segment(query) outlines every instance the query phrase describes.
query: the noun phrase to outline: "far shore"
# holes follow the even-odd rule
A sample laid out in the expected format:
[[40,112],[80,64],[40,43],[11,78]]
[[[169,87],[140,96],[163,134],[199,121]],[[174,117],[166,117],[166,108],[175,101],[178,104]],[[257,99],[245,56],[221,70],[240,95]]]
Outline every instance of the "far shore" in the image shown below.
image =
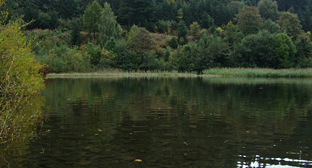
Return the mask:
[[312,68],[300,69],[278,69],[256,68],[210,68],[212,69],[203,70],[204,74],[198,76],[196,72],[182,73],[177,72],[179,71],[170,71],[172,72],[164,71],[166,72],[160,71],[146,71],[148,72],[142,71],[124,72],[120,70],[105,70],[94,72],[82,72],[60,73],[51,73],[47,74],[47,79],[60,78],[113,78],[136,77],[204,77],[202,78],[211,77],[268,77],[299,78],[312,78]]

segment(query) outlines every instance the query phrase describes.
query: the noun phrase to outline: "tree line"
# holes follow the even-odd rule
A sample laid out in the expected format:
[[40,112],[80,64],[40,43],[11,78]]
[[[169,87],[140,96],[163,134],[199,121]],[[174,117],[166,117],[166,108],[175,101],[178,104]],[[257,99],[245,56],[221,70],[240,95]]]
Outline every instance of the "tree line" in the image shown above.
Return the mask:
[[[103,7],[106,2],[110,4],[117,18],[118,22],[122,25],[128,25],[129,28],[134,24],[145,27],[150,31],[154,30],[155,25],[158,26],[160,20],[178,22],[177,14],[180,9],[184,15],[184,20],[188,26],[193,22],[198,22],[202,28],[209,29],[212,25],[219,26],[227,24],[239,10],[241,8],[245,5],[252,6],[257,6],[260,0],[178,0],[153,0],[149,1],[145,0],[98,0],[98,3]],[[89,4],[93,3],[93,0],[25,0],[21,1],[17,0],[11,0],[6,2],[5,10],[9,12],[9,19],[19,18],[22,14],[25,21],[36,20],[28,26],[29,29],[38,28],[48,28],[52,29],[57,28],[60,23],[59,19],[65,20],[77,17],[81,17]],[[311,14],[312,2],[309,0],[302,0],[298,1],[288,0],[273,0],[278,6],[278,11],[288,11],[297,14],[302,24],[305,31],[311,30],[312,26]]]
[[296,3],[292,1],[270,0],[246,0],[242,1],[224,0],[155,0],[151,1],[143,0],[100,0],[96,1],[80,0],[67,0],[63,1],[49,0],[38,1],[34,0],[16,1],[12,0],[4,7],[9,13],[9,18],[13,19],[23,15],[23,19],[28,22],[26,34],[30,37],[37,36],[36,43],[33,47],[36,59],[48,66],[50,72],[86,71],[110,68],[116,68],[128,71],[137,70],[151,71],[156,70],[196,71],[200,74],[205,69],[213,67],[250,67],[273,68],[304,68],[312,66],[310,32],[310,15],[309,11],[312,2],[305,0]]

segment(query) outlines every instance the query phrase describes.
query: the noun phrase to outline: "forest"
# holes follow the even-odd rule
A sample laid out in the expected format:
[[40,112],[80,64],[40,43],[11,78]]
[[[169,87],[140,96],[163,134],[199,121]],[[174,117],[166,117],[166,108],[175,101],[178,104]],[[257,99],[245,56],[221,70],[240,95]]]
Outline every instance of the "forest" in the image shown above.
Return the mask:
[[271,68],[275,69],[302,68],[312,67],[311,42],[312,15],[312,4],[311,0],[294,1],[290,0],[166,0],[43,0],[10,0],[0,9],[7,12],[8,16],[3,23],[8,23],[15,20],[24,20],[23,29],[28,39],[32,42],[31,46],[34,58],[46,67],[42,71],[58,73],[63,72],[83,72],[98,71],[104,69],[119,69],[125,71],[172,71],[187,72],[196,71],[199,75],[207,68],[219,67]]

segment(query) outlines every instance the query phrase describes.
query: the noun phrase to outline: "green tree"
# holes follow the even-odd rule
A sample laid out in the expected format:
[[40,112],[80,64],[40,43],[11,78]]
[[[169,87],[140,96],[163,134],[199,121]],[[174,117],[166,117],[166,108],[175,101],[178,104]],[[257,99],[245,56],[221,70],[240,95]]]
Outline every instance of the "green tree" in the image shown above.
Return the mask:
[[135,24],[139,26],[137,27],[140,27],[142,23],[147,23],[151,17],[153,13],[153,6],[152,1],[144,0],[124,0],[123,2],[122,0],[121,6],[119,9],[119,17],[124,24],[128,23],[129,28],[131,26],[129,25]]
[[73,45],[80,46],[82,41],[82,37],[80,33],[81,33],[81,25],[76,21],[78,20],[73,20],[72,24],[71,39],[71,44]]
[[152,71],[158,69],[160,67],[160,63],[155,53],[151,51],[150,51],[143,53],[142,62],[139,68],[142,70],[147,71]]
[[130,47],[131,45],[132,50],[134,50],[142,59],[143,53],[150,51],[152,49],[154,42],[151,36],[150,32],[149,32],[144,28],[139,28],[137,33],[131,40]]
[[95,46],[94,44],[90,43],[88,43],[86,47],[86,50],[90,58],[90,62],[93,67],[96,67],[98,64],[101,58],[101,50],[99,46]]
[[[210,49],[211,49],[210,45],[212,41],[212,36],[203,35],[200,39],[196,47],[197,48],[196,53],[194,56],[194,70],[196,70],[198,75],[201,74],[203,74],[203,70],[209,68],[211,68],[213,65],[213,56],[214,56]],[[220,47],[224,47],[222,44]],[[217,38],[219,38],[218,36]],[[219,49],[215,49],[217,50]],[[219,51],[215,51],[217,52]]]
[[275,45],[274,43],[275,51],[275,55],[277,62],[276,68],[288,68],[293,67],[293,64],[295,60],[294,57],[296,52],[296,48],[292,41],[288,35],[284,33],[279,33],[281,34],[278,34],[275,40]]
[[280,26],[275,22],[274,22],[270,19],[266,20],[265,20],[261,28],[262,30],[266,30],[270,32],[271,33],[279,33],[281,30]]
[[219,37],[217,36],[213,36],[211,39],[211,40],[207,49],[209,54],[212,59],[213,65],[212,65],[209,67],[214,66],[219,67],[226,66],[226,67],[230,66],[229,59],[228,61],[228,56],[227,52],[228,48],[227,44]]
[[242,34],[241,32],[238,32],[238,29],[236,25],[235,26],[231,20],[225,27],[224,25],[224,33],[226,42],[231,46],[235,43],[237,43],[241,41],[242,39],[239,34],[239,33]]
[[302,8],[300,10],[298,16],[299,14],[299,18],[302,24],[304,30],[307,31],[312,29],[312,1],[309,0],[306,5]]
[[294,40],[298,38],[300,34],[302,34],[301,30],[302,26],[301,27],[300,21],[297,16],[298,15],[288,12],[284,12],[280,17],[280,18],[277,22],[283,31],[285,31],[287,34],[289,36]]
[[153,8],[152,1],[148,0],[131,0],[132,2],[132,7],[134,10],[134,17],[132,18],[135,24],[136,24],[140,27],[142,23],[144,23],[148,22],[151,17],[151,16],[153,13]]
[[56,6],[57,9],[56,9],[61,17],[65,19],[72,19],[73,17],[78,16],[81,11],[80,3],[79,2],[81,1],[73,0],[58,0]]
[[140,59],[139,59],[134,51],[132,51],[125,40],[119,40],[115,46],[114,51],[114,52],[116,55],[115,59],[114,60],[116,64],[116,68],[119,68],[123,70],[129,71],[133,70],[137,70]]
[[178,46],[178,41],[176,37],[174,35],[167,43],[171,48],[176,49]]
[[118,39],[121,37],[122,31],[121,27],[117,22],[116,17],[112,11],[112,10],[109,4],[105,2],[103,10],[101,13],[101,16],[99,22],[99,35],[100,33],[99,39],[100,45],[103,47],[109,39],[113,37],[113,38]]
[[250,34],[257,33],[262,25],[263,24],[261,16],[259,13],[259,11],[256,7],[252,6],[244,6],[244,8],[240,10],[238,14],[236,14],[237,21],[237,25],[240,30],[245,34]]
[[133,2],[129,0],[125,0],[121,2],[120,7],[118,10],[119,15],[118,16],[120,23],[124,25],[128,25],[128,27],[129,29],[131,25],[134,24],[132,20],[132,19],[134,16],[134,10],[131,4]]
[[177,30],[178,32],[178,40],[180,44],[185,44],[187,41],[187,35],[188,31],[184,21],[180,21],[178,24]]
[[206,11],[202,14],[202,18],[200,20],[200,24],[202,28],[206,28],[207,29],[214,25],[214,20]]
[[310,66],[308,62],[308,60],[312,58],[312,44],[309,38],[304,36],[300,36],[295,42],[296,49],[297,51],[295,55],[295,67],[299,67],[304,68],[312,66],[312,63]]
[[93,34],[93,39],[95,39],[95,33],[98,32],[99,24],[98,26],[98,21],[99,21],[101,16],[102,8],[98,3],[96,0],[94,0],[92,4],[90,6],[90,3],[84,12],[83,19],[83,25],[88,32],[90,36],[92,32]]
[[133,39],[137,36],[138,32],[140,31],[138,26],[134,25],[133,25],[130,30],[128,34],[128,41],[131,45]]
[[200,37],[200,27],[198,23],[197,22],[193,22],[190,26],[190,35],[194,37],[194,39],[197,39],[197,41]]
[[183,46],[179,46],[175,54],[176,54],[177,60],[176,62],[177,66],[179,72],[184,72],[186,71],[191,72],[193,69],[194,71],[194,59],[197,53],[196,52],[196,48],[197,48],[196,44],[192,43],[190,45],[190,43]]
[[179,22],[183,20],[183,11],[181,7],[177,12],[177,19]]
[[63,56],[66,63],[66,64],[64,67],[63,72],[84,72],[90,68],[89,60],[85,58],[83,54],[79,52],[78,46],[77,46],[73,48],[66,48],[64,53],[62,53],[62,57]]
[[275,68],[276,66],[275,47],[274,49],[275,41],[275,35],[265,31],[256,34],[252,34],[245,37],[244,38],[240,43],[234,45],[234,53],[233,51],[232,55],[234,58],[234,62],[236,62],[236,66],[243,67],[248,67],[255,68],[253,67],[271,68]]
[[141,69],[148,70],[149,65],[148,67],[150,61],[155,54],[152,54],[150,53],[153,47],[154,43],[154,41],[150,33],[144,28],[138,28],[135,24],[131,29],[129,33],[128,39],[129,47],[130,45],[132,51],[135,51],[137,57],[135,60],[136,63],[134,64],[137,66]]
[[275,21],[279,16],[278,6],[276,1],[268,0],[260,0],[258,4],[258,6],[259,12],[263,19],[267,20],[268,19],[272,19],[270,20]]

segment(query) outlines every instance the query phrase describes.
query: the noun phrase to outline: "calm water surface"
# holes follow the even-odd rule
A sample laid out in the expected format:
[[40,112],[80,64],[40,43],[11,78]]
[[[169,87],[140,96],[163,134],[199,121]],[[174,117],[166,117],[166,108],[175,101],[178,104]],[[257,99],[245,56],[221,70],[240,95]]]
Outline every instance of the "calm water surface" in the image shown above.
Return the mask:
[[57,79],[49,80],[43,93],[47,106],[44,112],[45,121],[41,130],[45,134],[31,141],[28,153],[18,165],[22,167],[40,167],[44,168],[53,167],[97,168],[168,167],[190,168],[207,167],[219,168],[226,167],[230,168],[239,167],[312,167],[312,79],[261,79],[213,78],[205,79],[199,78],[151,79],[125,79]]

